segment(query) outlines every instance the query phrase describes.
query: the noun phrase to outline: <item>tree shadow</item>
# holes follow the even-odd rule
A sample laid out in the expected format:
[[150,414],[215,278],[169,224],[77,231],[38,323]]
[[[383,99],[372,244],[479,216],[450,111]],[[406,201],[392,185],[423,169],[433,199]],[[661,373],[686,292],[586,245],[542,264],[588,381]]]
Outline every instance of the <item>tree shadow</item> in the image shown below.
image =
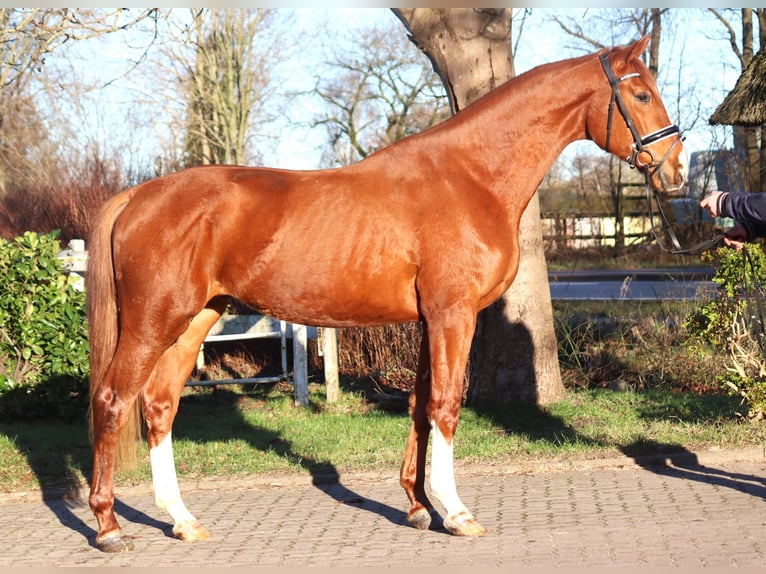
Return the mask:
[[701,464],[698,455],[679,444],[657,442],[650,440],[640,440],[621,448],[622,452],[633,459],[641,467],[656,474],[686,480],[691,480],[711,485],[727,488],[748,494],[766,500],[766,478],[744,473],[726,471],[721,469]]
[[[518,361],[514,366],[499,364],[497,368],[500,378],[512,375],[512,379],[496,386],[496,395],[468,392],[470,408],[505,430],[507,434],[525,435],[531,439],[547,441],[554,445],[565,441],[576,442],[599,447],[612,447],[616,445],[584,436],[562,419],[537,405],[537,385],[534,362],[535,350],[531,335],[523,323],[510,323],[503,313],[504,303],[502,299],[495,303],[498,312],[484,318],[486,326],[504,335],[492,345],[512,345]],[[692,480],[737,490],[766,500],[766,478],[728,471],[700,464],[697,455],[681,444],[659,442],[647,439],[641,439],[617,448],[645,470],[681,479]],[[697,400],[695,404],[681,405],[672,415],[682,421],[708,420],[716,415],[710,403]],[[644,419],[666,420],[669,415],[666,405],[648,405],[640,413]],[[470,357],[483,359],[504,356],[496,350],[477,350],[475,340]],[[509,385],[518,388],[511,393],[503,389]],[[508,398],[515,400],[514,404],[504,405]],[[689,401],[695,403],[693,394]],[[731,403],[723,399],[731,409]]]
[[[505,430],[507,434],[518,434],[526,436],[533,440],[543,440],[555,443],[566,441],[579,441],[598,446],[603,444],[583,436],[561,418],[553,415],[538,405],[539,399],[535,362],[536,349],[530,332],[525,323],[509,321],[504,312],[505,301],[500,299],[491,306],[480,313],[477,332],[483,329],[498,335],[491,339],[486,336],[474,338],[471,353],[471,379],[467,393],[467,406]],[[477,377],[491,377],[494,372],[495,385],[477,384]],[[512,353],[507,352],[508,345],[512,345]],[[477,369],[475,364],[487,365]]]

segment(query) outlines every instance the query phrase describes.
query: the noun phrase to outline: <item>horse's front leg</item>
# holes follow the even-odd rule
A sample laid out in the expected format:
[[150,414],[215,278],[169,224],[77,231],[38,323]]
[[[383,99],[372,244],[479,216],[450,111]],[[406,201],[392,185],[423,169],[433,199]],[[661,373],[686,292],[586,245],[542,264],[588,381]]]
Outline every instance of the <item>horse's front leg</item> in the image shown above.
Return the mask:
[[195,317],[186,331],[161,357],[148,384],[143,391],[144,414],[146,421],[153,484],[157,506],[169,513],[174,522],[173,535],[179,539],[193,541],[208,539],[210,534],[186,507],[182,499],[176,473],[172,444],[172,424],[178,409],[181,392],[192,369],[201,343],[212,325],[220,315],[219,310],[205,309]]
[[432,377],[431,394],[427,409],[432,432],[430,486],[433,494],[446,509],[445,527],[451,534],[465,536],[481,536],[487,532],[458,497],[454,473],[454,439],[458,423],[466,365],[476,321],[475,310],[469,305],[458,305],[431,318],[428,324]]

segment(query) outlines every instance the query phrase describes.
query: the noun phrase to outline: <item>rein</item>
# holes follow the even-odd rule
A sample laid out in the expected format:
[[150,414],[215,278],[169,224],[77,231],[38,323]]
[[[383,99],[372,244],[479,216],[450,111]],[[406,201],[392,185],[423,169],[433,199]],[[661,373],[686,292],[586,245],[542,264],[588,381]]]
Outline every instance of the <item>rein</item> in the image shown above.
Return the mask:
[[[672,254],[698,254],[713,247],[723,239],[724,235],[720,234],[687,248],[682,248],[662,208],[658,192],[650,181],[650,177],[658,172],[677,145],[684,140],[677,125],[670,125],[648,134],[642,137],[634,123],[620,93],[618,86],[623,81],[640,76],[640,73],[632,73],[619,77],[615,76],[608,58],[608,54],[604,53],[599,58],[610,84],[612,92],[608,112],[606,143],[605,150],[609,152],[614,111],[616,105],[632,135],[634,142],[632,146],[633,152],[625,160],[631,168],[638,168],[645,176],[648,212],[653,234],[658,245],[666,252]],[[660,242],[655,225],[650,192],[650,188],[654,193],[657,203],[658,212],[662,220],[663,229],[666,229],[673,245],[673,249],[668,249]],[[678,137],[659,161],[655,161],[655,155],[649,148],[652,144],[672,136]],[[640,161],[642,154],[647,155],[651,159],[647,164]],[[663,183],[663,189],[667,187],[665,180],[660,170],[660,178]]]
[[[656,242],[662,250],[669,254],[678,255],[696,255],[714,247],[723,240],[725,234],[721,233],[686,248],[682,248],[680,243],[662,207],[658,191],[653,188],[649,183],[645,183],[646,192],[647,206],[651,228]],[[672,249],[666,248],[660,240],[654,221],[652,205],[652,198],[650,194],[650,188],[654,195],[657,205],[657,209],[662,221],[662,226],[660,231],[666,230],[669,237],[673,245]]]

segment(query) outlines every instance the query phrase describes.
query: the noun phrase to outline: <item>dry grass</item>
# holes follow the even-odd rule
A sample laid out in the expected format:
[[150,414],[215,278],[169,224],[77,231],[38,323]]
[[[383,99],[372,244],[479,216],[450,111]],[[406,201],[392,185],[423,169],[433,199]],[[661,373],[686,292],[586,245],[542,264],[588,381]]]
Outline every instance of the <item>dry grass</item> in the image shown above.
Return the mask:
[[390,387],[407,391],[413,387],[422,333],[420,323],[406,323],[402,324],[360,328],[345,328],[338,331],[338,343],[339,363],[343,372],[348,376],[360,378],[368,378],[381,387]]
[[613,301],[580,303],[560,302],[555,305],[554,315],[559,346],[559,354],[562,376],[568,388],[627,388],[635,390],[661,389],[679,392],[708,393],[720,392],[716,377],[723,371],[722,358],[712,353],[702,355],[687,345],[688,335],[682,326],[689,303],[643,303]]

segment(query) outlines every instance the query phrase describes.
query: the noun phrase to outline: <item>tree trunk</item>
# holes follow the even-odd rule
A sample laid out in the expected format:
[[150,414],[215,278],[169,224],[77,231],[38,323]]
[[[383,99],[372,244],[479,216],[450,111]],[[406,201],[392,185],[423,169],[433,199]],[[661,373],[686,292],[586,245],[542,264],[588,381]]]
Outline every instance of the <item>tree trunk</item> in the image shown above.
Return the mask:
[[[564,392],[559,370],[557,346],[543,244],[538,197],[535,193],[521,219],[520,240],[521,260],[516,280],[502,298],[479,314],[470,360],[470,384],[467,400],[474,404],[506,404],[522,402],[543,405],[562,399]],[[427,55],[446,88],[452,111],[456,113],[497,86],[515,76],[511,46],[511,9],[466,8],[456,9],[437,9],[415,8],[392,10],[408,29],[412,41]]]
[[657,79],[659,66],[659,52],[661,36],[662,9],[657,8],[653,8],[650,13],[651,27],[651,40],[649,48],[649,59],[648,66],[655,80]]
[[[763,140],[766,135],[766,124],[762,124],[759,128],[760,132],[759,168],[760,184],[760,191],[766,193],[766,144]],[[762,49],[766,49],[766,21],[766,8],[760,8],[756,10],[758,27],[759,45]]]
[[[747,189],[752,192],[757,192],[761,190],[760,155],[757,128],[747,127],[741,129],[742,135],[741,139],[744,150],[746,181]],[[754,51],[753,9],[749,8],[742,8],[742,59],[741,70],[745,70],[753,59]]]

